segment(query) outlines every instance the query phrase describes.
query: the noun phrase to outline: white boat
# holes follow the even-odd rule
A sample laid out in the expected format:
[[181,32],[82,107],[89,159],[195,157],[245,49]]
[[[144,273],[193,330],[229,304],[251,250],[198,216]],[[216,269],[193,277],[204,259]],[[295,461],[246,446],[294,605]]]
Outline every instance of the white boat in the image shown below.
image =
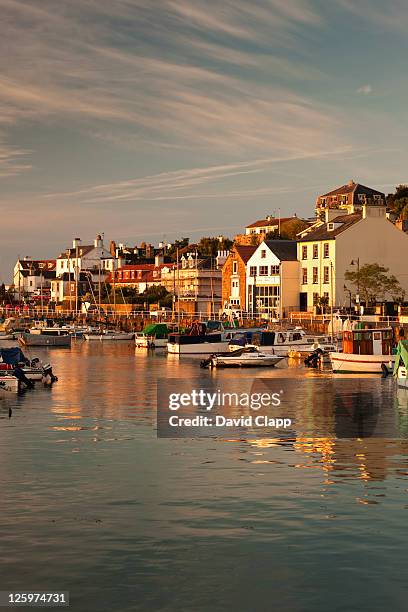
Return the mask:
[[135,333],[135,341],[136,347],[141,348],[164,348],[167,346],[168,338],[168,326],[164,323],[154,323],[146,326],[142,332]]
[[398,386],[403,388],[408,389],[408,340],[400,340],[397,347],[397,352],[394,367],[394,375],[396,378]]
[[44,364],[39,358],[35,357],[31,360],[27,358],[18,346],[7,348],[0,348],[0,376],[5,375],[14,375],[14,371],[17,367],[23,374],[22,378],[26,377],[29,381],[38,381],[42,380],[47,376],[51,376],[53,383],[56,379],[53,374],[51,365],[49,363]]
[[278,362],[282,361],[285,357],[261,352],[256,346],[248,346],[233,352],[228,352],[212,356],[200,364],[204,367],[271,367],[275,366]]
[[12,375],[0,375],[0,394],[4,395],[17,394],[20,389],[20,383],[18,379]]
[[24,331],[19,338],[19,342],[25,346],[55,346],[62,347],[71,345],[71,337],[67,330],[57,327],[38,327],[29,329],[28,333]]
[[342,332],[343,340],[343,352],[330,352],[329,354],[332,367],[334,373],[376,373],[380,374],[392,371],[395,360],[395,356],[392,352],[393,346],[393,331],[391,327],[385,328],[371,328],[346,330]]
[[132,341],[134,338],[134,333],[129,333],[121,331],[109,330],[103,330],[99,331],[85,333],[84,336],[85,340],[90,341]]
[[308,354],[313,350],[311,346],[318,344],[324,351],[326,346],[330,350],[336,350],[330,338],[326,336],[321,336],[317,337],[309,335],[301,328],[286,330],[270,330],[262,329],[253,330],[249,329],[240,331],[235,333],[229,345],[229,350],[233,351],[248,345],[255,345],[261,348],[263,352],[270,353],[282,356],[288,356],[293,352],[305,352]]
[[191,355],[195,354],[202,355],[211,354],[226,351],[229,343],[236,331],[235,329],[224,328],[222,322],[218,321],[209,321],[204,324],[195,323],[187,333],[183,334],[170,334],[168,338],[167,347],[168,354],[182,354]]
[[16,338],[16,334],[12,333],[0,333],[0,342],[2,341],[6,341],[15,340]]

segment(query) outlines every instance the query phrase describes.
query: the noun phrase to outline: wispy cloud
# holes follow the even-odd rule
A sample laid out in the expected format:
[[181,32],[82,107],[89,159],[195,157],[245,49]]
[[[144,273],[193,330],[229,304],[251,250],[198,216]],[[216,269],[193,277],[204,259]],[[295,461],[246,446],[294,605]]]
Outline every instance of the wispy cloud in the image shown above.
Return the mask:
[[361,86],[357,89],[357,93],[359,94],[368,95],[372,93],[373,89],[371,85],[370,84],[366,84]]
[[[285,46],[296,47],[297,29],[302,26],[319,27],[322,21],[309,0],[293,0],[286,4],[276,0],[261,0],[255,5],[247,0],[162,0],[152,3],[124,0],[76,0],[57,4],[51,0],[0,0],[3,22],[0,33],[0,105],[9,108],[9,121],[25,119],[47,121],[60,117],[86,125],[89,132],[103,135],[108,124],[114,125],[119,138],[136,138],[145,142],[240,154],[257,150],[298,153],[310,151],[311,140],[319,147],[333,140],[337,122],[332,112],[293,92],[288,85],[289,79],[319,78],[318,71],[302,66],[301,58],[291,61],[280,53]],[[237,44],[245,42],[245,47],[238,49]]]

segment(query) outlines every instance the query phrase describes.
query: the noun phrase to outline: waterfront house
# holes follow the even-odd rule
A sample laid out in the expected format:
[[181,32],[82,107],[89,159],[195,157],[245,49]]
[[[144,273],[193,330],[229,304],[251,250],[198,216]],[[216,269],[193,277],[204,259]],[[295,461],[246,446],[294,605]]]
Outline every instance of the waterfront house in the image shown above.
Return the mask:
[[263,317],[267,319],[286,317],[288,313],[299,309],[299,263],[297,259],[296,241],[288,240],[268,240],[261,242],[246,263],[247,309],[252,318]]
[[14,292],[17,299],[25,298],[30,300],[48,300],[50,296],[51,281],[56,277],[56,260],[34,260],[26,257],[23,259],[18,259],[14,267],[13,276]]
[[327,218],[327,211],[333,211],[336,217],[336,211],[343,210],[350,214],[361,212],[364,205],[378,205],[385,206],[385,194],[379,191],[350,180],[348,183],[317,197],[316,204],[316,217],[323,220]]
[[[402,288],[408,293],[408,279],[406,263],[408,259],[408,236],[387,219],[384,198],[363,199],[353,200],[336,208],[328,203],[320,210],[318,219],[313,226],[300,233],[297,247],[300,266],[300,310],[312,311],[323,297],[330,307],[344,307],[349,305],[351,295],[345,281],[345,272],[370,263],[376,263],[389,269],[389,273],[396,276]],[[363,202],[360,208],[359,202]]]
[[233,246],[222,268],[222,303],[224,312],[239,311],[243,312],[247,311],[247,287],[246,278],[247,270],[246,266],[249,259],[258,247],[249,245],[238,245]]

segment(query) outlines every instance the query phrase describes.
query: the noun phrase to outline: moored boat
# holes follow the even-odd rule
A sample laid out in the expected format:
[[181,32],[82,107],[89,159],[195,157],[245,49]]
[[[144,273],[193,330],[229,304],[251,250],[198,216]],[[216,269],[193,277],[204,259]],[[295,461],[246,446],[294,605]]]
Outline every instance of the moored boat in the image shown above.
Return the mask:
[[23,332],[19,338],[19,342],[25,346],[52,346],[65,347],[71,345],[71,336],[67,330],[57,327],[39,327],[37,328],[32,328],[27,332]]
[[329,353],[332,368],[334,373],[354,373],[358,374],[369,373],[374,373],[383,374],[392,371],[395,358],[393,351],[393,331],[391,327],[385,328],[357,328],[350,330],[346,330],[342,332],[343,340],[343,352],[334,351]]
[[134,333],[129,333],[121,331],[115,330],[99,330],[83,334],[86,341],[132,341],[134,338]]
[[226,351],[228,347],[228,344],[236,330],[234,329],[225,329],[221,321],[208,321],[205,323],[194,323],[190,329],[184,334],[170,334],[168,338],[167,347],[168,354],[185,354],[190,355],[194,354],[203,355]]
[[272,367],[285,358],[270,353],[268,354],[261,352],[256,346],[247,346],[247,347],[233,351],[226,352],[212,355],[208,359],[201,362],[201,366],[213,368],[222,367]]
[[394,375],[396,378],[398,386],[403,388],[408,389],[408,340],[400,340],[398,344],[394,367]]
[[136,347],[143,348],[162,348],[166,347],[168,340],[169,331],[167,325],[164,323],[153,323],[146,326],[145,327],[142,332],[135,333],[135,341]]
[[330,338],[326,336],[313,337],[300,328],[286,330],[269,330],[263,329],[245,330],[235,333],[229,345],[229,349],[232,351],[244,346],[253,345],[260,347],[263,352],[270,353],[282,356],[289,356],[290,354],[302,356],[302,353],[309,354],[314,350],[313,345],[319,345],[323,350],[336,350]]

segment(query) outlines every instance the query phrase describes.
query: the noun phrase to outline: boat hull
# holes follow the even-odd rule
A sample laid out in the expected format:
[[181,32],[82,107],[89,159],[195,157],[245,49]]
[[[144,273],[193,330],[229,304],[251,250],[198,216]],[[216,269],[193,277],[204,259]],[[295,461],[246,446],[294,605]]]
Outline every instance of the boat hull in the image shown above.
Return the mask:
[[329,354],[333,372],[338,373],[352,373],[361,374],[365,373],[370,374],[382,374],[384,364],[391,373],[395,359],[395,355],[364,355],[333,352]]
[[46,346],[69,347],[71,344],[71,335],[46,335],[38,334],[22,333],[18,341],[25,346]]
[[230,356],[214,357],[212,363],[213,367],[273,367],[284,358],[282,357],[274,356],[270,356],[240,357],[228,357]]
[[115,341],[132,341],[134,337],[134,333],[130,334],[84,334],[85,340],[90,341],[101,341],[105,342],[110,341],[108,342]]
[[168,342],[167,338],[158,338],[147,336],[136,336],[135,341],[136,347],[141,348],[165,348]]
[[200,355],[208,355],[219,352],[225,352],[228,348],[229,341],[222,341],[218,342],[205,342],[194,344],[183,344],[167,342],[167,350],[169,354],[176,354],[191,355],[195,354]]
[[4,376],[0,378],[0,395],[6,395],[15,394],[19,392],[20,386],[18,379],[12,376]]
[[398,386],[403,388],[408,389],[408,373],[406,368],[402,366],[398,368],[397,381]]

